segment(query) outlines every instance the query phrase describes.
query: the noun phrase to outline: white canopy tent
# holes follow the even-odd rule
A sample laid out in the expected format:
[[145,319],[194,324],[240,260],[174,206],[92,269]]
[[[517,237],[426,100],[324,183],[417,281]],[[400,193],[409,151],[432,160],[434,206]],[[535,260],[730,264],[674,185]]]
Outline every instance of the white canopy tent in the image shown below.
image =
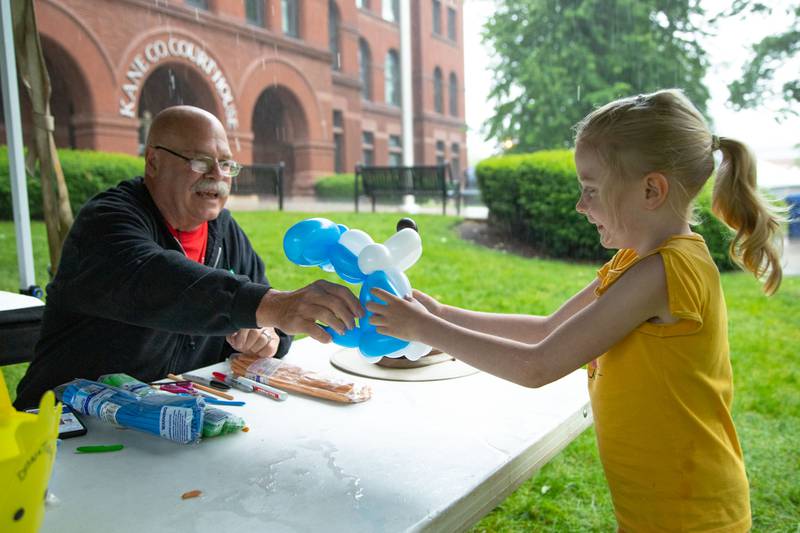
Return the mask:
[[18,264],[20,276],[20,293],[39,295],[41,290],[36,286],[35,279],[29,210],[23,148],[21,119],[17,79],[17,73],[11,7],[11,3],[3,1],[0,5],[0,31],[2,31],[2,53],[0,59],[0,72],[2,79],[2,89],[8,150],[8,154],[17,249]]

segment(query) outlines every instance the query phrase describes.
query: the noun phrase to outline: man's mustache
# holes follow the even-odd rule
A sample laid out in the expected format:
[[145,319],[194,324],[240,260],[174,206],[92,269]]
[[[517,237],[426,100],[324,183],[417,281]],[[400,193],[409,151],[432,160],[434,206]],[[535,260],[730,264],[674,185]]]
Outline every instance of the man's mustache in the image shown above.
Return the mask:
[[213,193],[223,198],[229,196],[230,192],[230,188],[227,182],[207,178],[203,178],[194,184],[191,188],[191,192],[204,193]]

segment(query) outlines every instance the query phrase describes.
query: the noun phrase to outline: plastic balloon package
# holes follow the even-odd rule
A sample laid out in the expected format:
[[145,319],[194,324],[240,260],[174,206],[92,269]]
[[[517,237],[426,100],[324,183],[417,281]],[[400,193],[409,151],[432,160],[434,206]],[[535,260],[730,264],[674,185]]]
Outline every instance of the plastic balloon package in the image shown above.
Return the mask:
[[400,297],[411,296],[412,288],[404,271],[416,263],[422,253],[421,239],[415,230],[408,228],[401,229],[382,244],[375,243],[370,236],[361,230],[351,229],[323,218],[311,218],[299,222],[291,227],[284,236],[284,250],[288,259],[301,266],[317,267],[329,272],[336,272],[345,282],[362,285],[359,295],[359,300],[366,313],[357,326],[341,335],[328,326],[324,327],[337,345],[356,349],[370,362],[378,362],[382,357],[397,358],[403,357],[415,361],[430,352],[431,347],[419,342],[411,342],[378,333],[374,325],[370,324],[371,313],[365,307],[369,301],[386,304],[371,293],[372,289],[379,288]]
[[[205,405],[202,427],[202,438],[208,438],[241,431],[246,424],[243,418],[218,408]],[[124,373],[102,375],[97,380],[102,383],[124,389],[140,397],[150,396],[156,394],[170,396],[151,387],[146,383],[140,381]]]
[[365,401],[371,398],[372,392],[368,385],[353,383],[336,377],[323,375],[317,372],[306,370],[298,366],[273,358],[259,358],[252,362],[247,358],[247,363],[231,355],[230,362],[233,372],[255,381],[285,390],[343,403],[356,403]]
[[184,444],[198,441],[201,436],[205,403],[201,398],[161,394],[139,396],[126,390],[98,382],[82,379],[76,379],[56,388],[56,394],[62,402],[71,406],[76,412],[94,417],[106,422],[145,432],[176,442]]

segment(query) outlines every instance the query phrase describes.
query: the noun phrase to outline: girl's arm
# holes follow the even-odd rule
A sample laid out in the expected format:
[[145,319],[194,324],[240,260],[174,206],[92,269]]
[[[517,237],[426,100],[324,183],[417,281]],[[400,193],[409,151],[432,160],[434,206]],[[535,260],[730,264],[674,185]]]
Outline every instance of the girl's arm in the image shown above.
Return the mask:
[[531,344],[475,331],[430,314],[419,302],[397,298],[384,291],[374,290],[375,294],[388,304],[369,303],[367,307],[372,312],[371,323],[377,326],[377,332],[431,345],[475,367],[507,380],[529,387],[538,387],[558,379],[587,363],[605,352],[644,322],[654,317],[670,321],[663,261],[657,253],[641,261],[617,280],[603,296],[591,302],[562,323],[541,341]]
[[464,328],[492,335],[527,343],[534,343],[542,340],[570,317],[585,307],[595,299],[594,290],[599,282],[595,279],[583,289],[574,295],[555,312],[548,316],[479,312],[439,303],[427,295],[414,290],[414,296],[433,314],[445,320]]

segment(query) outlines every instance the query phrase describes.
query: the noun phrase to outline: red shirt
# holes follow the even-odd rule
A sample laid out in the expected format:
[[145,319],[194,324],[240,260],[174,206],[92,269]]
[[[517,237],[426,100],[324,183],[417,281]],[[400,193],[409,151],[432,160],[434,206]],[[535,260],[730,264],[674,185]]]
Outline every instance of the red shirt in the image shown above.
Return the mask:
[[168,228],[172,235],[176,237],[180,243],[187,257],[199,263],[204,264],[204,260],[206,252],[208,235],[208,222],[205,222],[195,229],[190,231],[180,231],[173,228],[167,223]]

